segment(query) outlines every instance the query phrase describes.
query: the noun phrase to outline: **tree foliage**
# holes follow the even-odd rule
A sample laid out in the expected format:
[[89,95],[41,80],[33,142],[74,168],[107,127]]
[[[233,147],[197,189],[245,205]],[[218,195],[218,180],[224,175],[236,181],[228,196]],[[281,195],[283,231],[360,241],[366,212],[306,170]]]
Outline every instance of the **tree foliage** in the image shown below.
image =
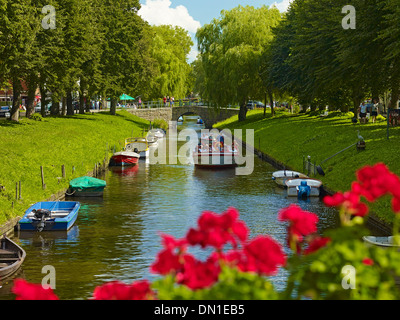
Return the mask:
[[[45,117],[45,106],[51,102],[51,113],[57,116],[60,112],[60,102],[64,102],[61,113],[74,114],[73,100],[79,97],[79,112],[83,113],[88,110],[91,99],[111,100],[111,112],[115,114],[115,109],[119,96],[124,93],[134,96],[153,97],[167,94],[182,97],[192,90],[188,76],[192,70],[186,59],[192,44],[190,37],[185,30],[168,26],[152,27],[138,15],[140,4],[138,0],[45,0],[0,0],[1,21],[0,26],[0,83],[5,84],[12,83],[14,104],[11,112],[13,120],[18,120],[18,110],[23,82],[28,86],[27,116],[32,115],[36,89],[40,88],[42,112]],[[41,9],[52,8],[54,15],[55,26],[46,27],[48,11]]]
[[261,58],[265,49],[272,40],[272,28],[278,24],[281,14],[277,9],[264,6],[260,8],[239,6],[229,11],[222,11],[220,19],[216,19],[199,29],[196,35],[201,58],[202,74],[204,78],[201,95],[217,107],[240,103],[240,109],[239,119],[244,120],[247,112],[246,103],[250,98],[259,96],[263,85],[260,73]]

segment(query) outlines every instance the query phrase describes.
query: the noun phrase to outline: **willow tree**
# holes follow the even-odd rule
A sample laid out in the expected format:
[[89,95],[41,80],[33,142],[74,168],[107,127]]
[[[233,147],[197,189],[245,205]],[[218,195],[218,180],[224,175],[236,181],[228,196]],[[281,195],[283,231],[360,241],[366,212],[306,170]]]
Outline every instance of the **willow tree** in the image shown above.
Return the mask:
[[159,98],[163,96],[185,97],[187,93],[188,89],[187,85],[191,70],[191,66],[187,63],[187,57],[193,44],[190,36],[187,31],[180,27],[173,27],[169,25],[151,26],[153,34],[152,49],[152,56],[155,61],[154,67],[156,73],[153,79],[151,93],[149,98]]
[[239,6],[229,11],[222,10],[220,19],[213,19],[211,23],[205,25],[197,31],[196,36],[201,57],[201,63],[204,73],[204,91],[200,94],[218,108],[236,103],[240,104],[239,121],[246,120],[247,109],[246,105],[249,98],[260,95],[264,85],[260,76],[261,57],[273,38],[272,30],[280,21],[281,15],[278,9],[265,6],[258,8],[250,6]]

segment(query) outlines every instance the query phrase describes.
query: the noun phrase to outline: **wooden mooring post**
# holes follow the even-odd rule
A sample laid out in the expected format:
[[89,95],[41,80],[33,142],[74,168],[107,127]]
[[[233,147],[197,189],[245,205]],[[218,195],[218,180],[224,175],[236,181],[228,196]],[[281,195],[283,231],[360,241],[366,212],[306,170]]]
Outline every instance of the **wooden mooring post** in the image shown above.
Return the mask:
[[40,166],[41,172],[42,187],[43,191],[46,187],[44,180],[44,175],[43,166]]

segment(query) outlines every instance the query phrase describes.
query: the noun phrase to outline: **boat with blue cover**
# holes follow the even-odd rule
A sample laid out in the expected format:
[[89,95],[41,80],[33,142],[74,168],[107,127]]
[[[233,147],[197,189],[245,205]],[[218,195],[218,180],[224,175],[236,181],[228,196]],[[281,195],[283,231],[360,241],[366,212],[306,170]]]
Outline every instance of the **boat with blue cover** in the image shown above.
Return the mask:
[[80,203],[75,201],[46,201],[42,202],[37,202],[25,211],[23,218],[18,223],[19,231],[50,231],[69,230],[74,224],[77,218],[80,207]]
[[287,192],[289,197],[307,198],[312,197],[320,197],[320,189],[322,186],[322,181],[316,179],[306,178],[297,178],[295,179],[289,179],[285,181],[287,188]]

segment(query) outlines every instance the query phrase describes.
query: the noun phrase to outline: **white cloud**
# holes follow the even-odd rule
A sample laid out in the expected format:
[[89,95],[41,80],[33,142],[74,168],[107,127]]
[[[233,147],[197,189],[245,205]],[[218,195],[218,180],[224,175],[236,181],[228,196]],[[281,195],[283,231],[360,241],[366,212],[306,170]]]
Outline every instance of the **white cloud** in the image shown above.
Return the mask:
[[200,22],[195,20],[189,13],[185,6],[180,5],[175,8],[171,7],[172,2],[169,0],[146,0],[146,3],[142,5],[138,13],[143,19],[152,25],[166,25],[179,26],[194,34],[201,26]]
[[278,3],[276,2],[273,3],[273,7],[274,6],[281,12],[286,12],[288,10],[290,3],[294,0],[282,0],[282,1]]

